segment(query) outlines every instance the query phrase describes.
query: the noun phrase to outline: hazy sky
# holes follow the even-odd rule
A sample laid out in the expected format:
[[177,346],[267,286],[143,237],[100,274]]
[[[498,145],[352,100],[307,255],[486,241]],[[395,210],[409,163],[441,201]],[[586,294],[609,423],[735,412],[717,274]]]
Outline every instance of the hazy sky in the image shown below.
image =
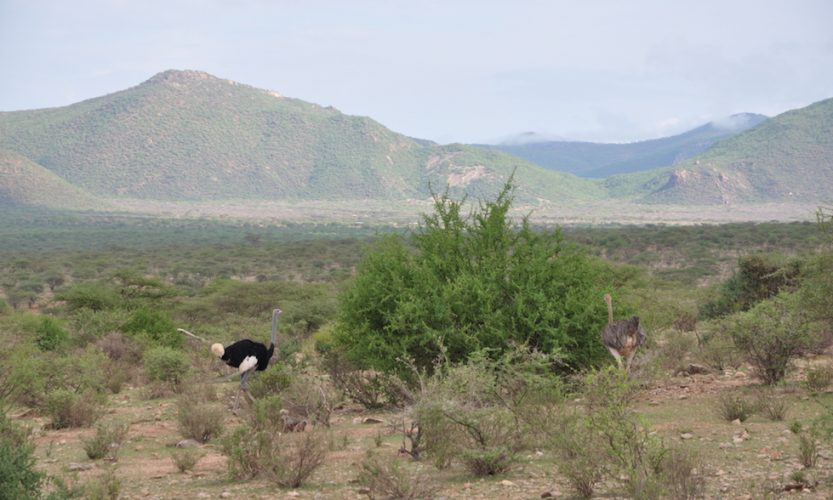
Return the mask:
[[536,131],[554,137],[589,140],[627,141],[676,133],[720,116],[747,111],[771,115],[833,96],[833,2],[829,1],[516,1],[445,1],[87,0],[0,0],[0,111],[64,105],[133,86],[166,69],[195,69],[375,119],[396,131],[442,142],[493,142],[523,131]]

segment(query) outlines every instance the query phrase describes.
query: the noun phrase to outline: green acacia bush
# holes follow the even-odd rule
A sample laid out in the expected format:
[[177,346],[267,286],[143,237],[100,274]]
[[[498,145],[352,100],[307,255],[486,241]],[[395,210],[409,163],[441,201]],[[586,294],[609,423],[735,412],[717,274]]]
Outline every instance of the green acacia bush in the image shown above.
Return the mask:
[[36,342],[39,348],[43,351],[51,351],[58,350],[65,346],[69,340],[69,334],[62,326],[60,321],[53,317],[49,316],[44,316],[41,321],[36,330]]
[[17,427],[9,420],[2,408],[0,408],[0,499],[4,500],[31,499],[40,498],[41,488],[46,478],[45,474],[37,470],[34,455],[34,446],[30,443],[28,432]]
[[153,345],[159,345],[173,348],[177,348],[181,346],[184,340],[184,336],[180,333],[176,331],[176,327],[171,317],[167,312],[142,306],[135,310],[131,315],[127,322],[122,325],[121,329],[124,333],[146,339]]
[[806,312],[799,304],[799,297],[794,294],[781,294],[776,297],[759,303],[748,311],[739,313],[732,317],[728,327],[731,336],[736,346],[742,351],[762,382],[769,385],[777,383],[783,379],[792,360],[812,345],[814,340],[810,332],[810,325]]
[[172,389],[178,390],[182,382],[187,375],[190,369],[190,363],[186,355],[179,351],[169,347],[157,347],[147,351],[144,356],[144,366],[147,377],[152,381],[160,381],[169,384]]
[[[614,274],[609,266],[588,256],[576,247],[565,243],[559,231],[534,231],[526,218],[516,225],[509,216],[512,200],[512,187],[508,183],[494,201],[483,202],[465,216],[465,201],[452,200],[447,195],[435,196],[434,213],[423,217],[421,226],[408,242],[397,236],[382,237],[362,262],[357,275],[343,295],[334,338],[336,344],[358,368],[372,368],[407,376],[411,374],[398,359],[408,357],[421,369],[430,370],[442,347],[451,362],[463,361],[474,351],[489,349],[497,355],[512,341],[545,352],[563,351],[565,363],[575,367],[597,364],[609,357],[597,338],[607,319],[602,295],[613,288]],[[617,302],[617,314],[624,316],[630,313],[628,305]]]
[[118,294],[109,283],[101,282],[81,282],[64,291],[57,296],[58,299],[66,301],[68,308],[72,310],[85,308],[97,311],[115,308],[122,302]]

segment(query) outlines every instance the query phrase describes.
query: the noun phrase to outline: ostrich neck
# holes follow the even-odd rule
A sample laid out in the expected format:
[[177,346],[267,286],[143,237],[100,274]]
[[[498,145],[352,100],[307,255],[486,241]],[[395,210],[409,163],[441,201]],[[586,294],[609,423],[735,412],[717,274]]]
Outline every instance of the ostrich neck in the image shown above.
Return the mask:
[[278,319],[278,316],[277,312],[273,312],[272,324],[271,343],[272,348],[275,344],[277,339]]

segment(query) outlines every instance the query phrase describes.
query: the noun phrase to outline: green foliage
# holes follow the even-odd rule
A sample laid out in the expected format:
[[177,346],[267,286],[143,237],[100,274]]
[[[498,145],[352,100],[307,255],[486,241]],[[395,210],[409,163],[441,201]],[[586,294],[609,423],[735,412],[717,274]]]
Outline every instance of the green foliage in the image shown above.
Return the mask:
[[793,290],[797,287],[800,274],[802,261],[794,258],[788,259],[781,255],[768,253],[742,257],[738,259],[738,270],[720,287],[718,297],[702,306],[701,315],[707,318],[713,318],[741,311],[746,311],[759,302],[775,296],[780,292]]
[[413,499],[434,498],[438,488],[421,473],[409,471],[406,466],[398,460],[393,460],[368,452],[364,460],[359,464],[358,483],[369,490],[368,495],[371,499]]
[[202,402],[192,395],[186,395],[179,400],[177,418],[181,434],[185,437],[193,439],[199,442],[204,443],[221,434],[223,430],[223,422],[224,412],[222,408],[215,404]]
[[128,320],[121,328],[123,332],[146,339],[151,345],[175,348],[181,346],[184,339],[183,335],[176,331],[176,327],[173,322],[169,314],[164,311],[143,306],[138,308],[133,312]]
[[285,390],[293,383],[295,377],[291,371],[283,364],[273,363],[265,370],[257,374],[249,383],[249,389],[253,396],[257,399],[268,396],[281,394]]
[[87,427],[91,425],[102,415],[103,411],[101,398],[90,392],[80,394],[64,389],[59,389],[50,393],[47,397],[45,408],[45,413],[50,419],[51,428],[57,429],[81,427]]
[[118,458],[118,453],[127,435],[128,429],[128,425],[120,425],[116,424],[104,425],[99,424],[96,428],[96,433],[91,437],[87,439],[82,439],[82,446],[89,459],[96,460],[106,457],[110,460],[115,462]]
[[730,422],[737,420],[743,422],[756,413],[759,409],[759,405],[755,402],[746,398],[739,393],[729,392],[725,392],[720,395],[716,402],[716,409],[718,416],[724,420]]
[[160,381],[169,384],[172,389],[178,390],[182,382],[186,377],[190,368],[190,363],[185,354],[169,347],[156,347],[147,351],[144,356],[144,363],[145,373],[151,381]]
[[293,434],[283,434],[274,429],[258,430],[242,425],[223,438],[222,451],[228,457],[227,464],[230,478],[236,480],[258,478],[268,479],[284,487],[296,488],[302,485],[310,475],[322,464],[326,449],[321,433],[315,432]]
[[526,353],[523,348],[516,348],[493,360],[484,353],[475,353],[467,364],[452,365],[437,372],[423,384],[414,411],[414,417],[418,424],[425,446],[425,451],[437,467],[445,467],[456,461],[463,463],[470,472],[477,475],[492,475],[504,472],[512,466],[519,451],[528,445],[521,423],[526,415],[534,414],[541,405],[550,404],[560,397],[560,382],[551,374],[550,357]]
[[[498,354],[512,341],[546,352],[564,352],[565,361],[574,367],[596,364],[607,358],[597,336],[606,321],[601,295],[613,287],[608,267],[589,258],[573,247],[565,244],[559,232],[535,232],[525,220],[516,228],[507,216],[512,200],[512,188],[508,183],[495,200],[483,203],[467,217],[463,215],[464,204],[445,195],[435,197],[434,214],[424,216],[421,228],[413,236],[413,252],[397,237],[384,237],[366,257],[355,279],[344,293],[334,338],[356,366],[409,375],[398,358],[410,358],[419,369],[430,368],[442,351],[453,362],[463,360],[476,350],[491,349]],[[625,315],[630,311],[623,305],[620,314]]]
[[17,428],[7,417],[4,411],[0,407],[0,500],[15,500],[36,499],[41,497],[40,491],[45,479],[45,474],[37,470],[34,455],[34,446],[28,441],[28,433]]
[[116,291],[108,283],[100,282],[82,282],[74,285],[58,295],[58,299],[66,301],[67,305],[70,310],[85,308],[91,309],[97,311],[114,308],[120,304],[120,299]]
[[69,340],[69,334],[62,326],[59,320],[51,316],[43,316],[41,322],[36,331],[37,337],[36,342],[39,348],[43,351],[53,351],[58,350],[65,346]]
[[185,448],[181,449],[174,449],[171,453],[171,459],[176,468],[182,473],[192,470],[196,466],[197,462],[205,455],[201,451],[189,448]]
[[813,341],[805,311],[799,307],[798,298],[795,294],[782,294],[771,299],[761,302],[748,311],[736,314],[728,325],[730,335],[738,348],[745,354],[748,361],[753,367],[757,376],[767,385],[775,384],[783,379],[792,359],[812,345]]
[[106,472],[91,480],[84,484],[84,498],[88,500],[118,500],[121,492],[122,483],[120,479],[116,476],[114,468],[109,468]]
[[827,366],[817,366],[813,367],[809,367],[805,372],[806,378],[805,384],[810,391],[814,393],[820,393],[829,387],[833,381],[833,367]]

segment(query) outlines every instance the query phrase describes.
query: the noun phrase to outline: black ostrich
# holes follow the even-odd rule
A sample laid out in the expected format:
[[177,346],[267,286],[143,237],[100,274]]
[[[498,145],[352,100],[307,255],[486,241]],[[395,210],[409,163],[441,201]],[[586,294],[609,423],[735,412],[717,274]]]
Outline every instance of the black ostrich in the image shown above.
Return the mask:
[[602,342],[615,359],[619,367],[623,369],[623,363],[626,372],[629,372],[631,363],[636,350],[646,342],[646,334],[640,323],[639,316],[634,316],[627,320],[613,321],[612,299],[609,294],[605,294],[604,299],[608,307],[608,323],[601,333],[601,338]]
[[[239,406],[239,396],[242,389],[252,402],[254,398],[247,388],[247,380],[253,371],[265,371],[274,352],[278,326],[278,317],[282,311],[276,308],[272,313],[272,332],[270,345],[268,349],[264,344],[247,339],[243,339],[225,347],[219,343],[212,344],[210,349],[214,354],[229,366],[237,369],[241,376],[240,386],[235,399],[234,411],[236,412]],[[204,341],[204,340],[183,329],[178,330],[182,332]]]

